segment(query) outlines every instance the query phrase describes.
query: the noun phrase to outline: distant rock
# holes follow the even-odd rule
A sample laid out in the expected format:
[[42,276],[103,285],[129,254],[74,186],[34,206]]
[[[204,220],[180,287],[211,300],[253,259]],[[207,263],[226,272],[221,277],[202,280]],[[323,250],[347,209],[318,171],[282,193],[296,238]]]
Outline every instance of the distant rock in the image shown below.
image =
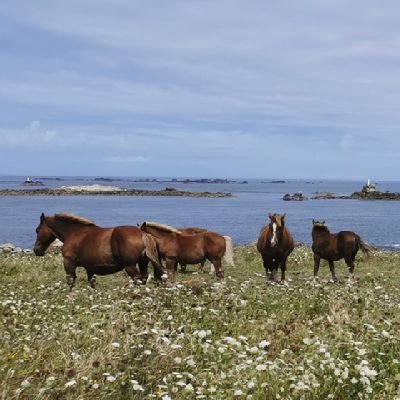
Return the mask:
[[388,192],[390,191],[382,192],[378,191],[368,192],[363,191],[359,192],[356,192],[352,193],[350,197],[351,199],[366,200],[400,200],[400,193],[398,192]]
[[93,196],[97,195],[108,196],[178,196],[190,197],[223,198],[232,197],[232,194],[228,192],[201,192],[193,191],[171,190],[172,188],[166,188],[169,190],[155,190],[129,189],[112,186],[105,186],[96,184],[94,185],[70,186],[63,186],[59,188],[45,188],[24,190],[6,189],[0,190],[0,196],[79,196],[88,195]]
[[58,239],[55,239],[51,245],[50,245],[48,250],[52,252],[56,252],[60,251],[63,245],[63,242]]
[[283,200],[286,201],[301,201],[308,200],[308,197],[304,196],[301,192],[297,192],[292,195],[288,194],[288,193],[283,196]]
[[319,200],[322,199],[336,199],[338,197],[335,193],[329,192],[317,192],[314,194],[316,195],[311,198],[314,199]]
[[16,247],[14,244],[10,243],[5,243],[0,245],[0,253],[10,253],[14,251]]

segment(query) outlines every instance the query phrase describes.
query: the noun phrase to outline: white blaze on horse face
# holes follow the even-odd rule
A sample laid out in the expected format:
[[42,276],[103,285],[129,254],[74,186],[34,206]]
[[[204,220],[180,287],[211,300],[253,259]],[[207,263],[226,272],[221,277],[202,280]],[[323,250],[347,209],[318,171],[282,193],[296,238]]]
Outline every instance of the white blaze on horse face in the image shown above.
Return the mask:
[[272,247],[276,246],[277,242],[277,236],[276,227],[276,223],[273,223],[272,227],[273,229],[273,235],[271,241],[271,245]]

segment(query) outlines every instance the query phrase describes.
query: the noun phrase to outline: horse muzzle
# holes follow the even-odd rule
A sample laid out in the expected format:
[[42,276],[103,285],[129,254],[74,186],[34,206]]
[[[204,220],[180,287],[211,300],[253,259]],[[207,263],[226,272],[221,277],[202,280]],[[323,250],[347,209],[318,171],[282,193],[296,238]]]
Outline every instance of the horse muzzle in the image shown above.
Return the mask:
[[33,250],[35,255],[38,256],[44,256],[45,252],[42,248],[38,247],[35,246]]

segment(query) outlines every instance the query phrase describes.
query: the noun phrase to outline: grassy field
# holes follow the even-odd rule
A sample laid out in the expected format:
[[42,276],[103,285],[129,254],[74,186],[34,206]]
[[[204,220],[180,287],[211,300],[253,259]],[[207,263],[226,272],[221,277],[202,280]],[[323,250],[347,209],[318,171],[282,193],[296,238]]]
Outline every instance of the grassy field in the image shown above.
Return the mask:
[[289,287],[267,284],[260,258],[253,246],[235,249],[236,267],[226,268],[226,279],[222,284],[209,274],[197,274],[193,265],[187,273],[178,274],[179,282],[175,288],[158,287],[151,283],[144,287],[133,286],[124,272],[97,279],[97,290],[90,289],[83,270],[79,270],[77,284],[71,293],[66,285],[61,256],[49,254],[42,258],[26,255],[0,255],[1,282],[0,291],[0,397],[6,399],[278,399],[400,399],[400,254],[377,252],[367,260],[359,254],[356,269],[357,282],[349,283],[344,263],[337,263],[339,284],[329,284],[329,267],[323,262],[321,266],[321,281],[316,285],[312,279],[312,255],[310,249],[298,247],[291,256],[288,265]]

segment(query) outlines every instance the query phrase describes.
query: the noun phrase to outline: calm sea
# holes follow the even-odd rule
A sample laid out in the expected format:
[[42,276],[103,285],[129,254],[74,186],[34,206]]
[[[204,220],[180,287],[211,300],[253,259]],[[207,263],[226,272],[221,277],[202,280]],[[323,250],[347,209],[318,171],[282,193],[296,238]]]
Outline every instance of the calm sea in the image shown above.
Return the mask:
[[[41,213],[50,214],[66,211],[92,219],[100,226],[108,226],[141,223],[147,219],[175,226],[197,226],[209,228],[232,237],[235,245],[248,243],[256,240],[261,227],[267,223],[268,212],[286,213],[288,226],[296,240],[310,245],[312,219],[325,219],[332,232],[340,230],[353,230],[360,234],[363,239],[376,246],[384,248],[400,248],[400,201],[319,200],[311,200],[300,202],[284,202],[281,197],[286,193],[301,192],[310,198],[316,191],[327,191],[339,194],[350,194],[354,191],[360,190],[364,182],[358,181],[296,180],[287,180],[283,183],[272,183],[272,179],[256,180],[248,180],[247,184],[240,183],[244,180],[238,178],[236,182],[218,184],[167,182],[134,182],[134,178],[117,178],[110,182],[97,181],[92,178],[62,177],[43,180],[47,187],[59,187],[63,185],[79,185],[100,184],[143,189],[163,189],[168,186],[179,190],[200,191],[218,191],[231,192],[234,197],[221,199],[203,198],[159,197],[80,196],[56,197],[10,197],[0,196],[0,243],[11,242],[23,248],[32,248],[35,238],[35,231]],[[26,177],[14,177],[1,176],[0,181],[0,188],[24,188],[20,185]],[[377,182],[377,189],[383,191],[400,191],[400,182]]]

